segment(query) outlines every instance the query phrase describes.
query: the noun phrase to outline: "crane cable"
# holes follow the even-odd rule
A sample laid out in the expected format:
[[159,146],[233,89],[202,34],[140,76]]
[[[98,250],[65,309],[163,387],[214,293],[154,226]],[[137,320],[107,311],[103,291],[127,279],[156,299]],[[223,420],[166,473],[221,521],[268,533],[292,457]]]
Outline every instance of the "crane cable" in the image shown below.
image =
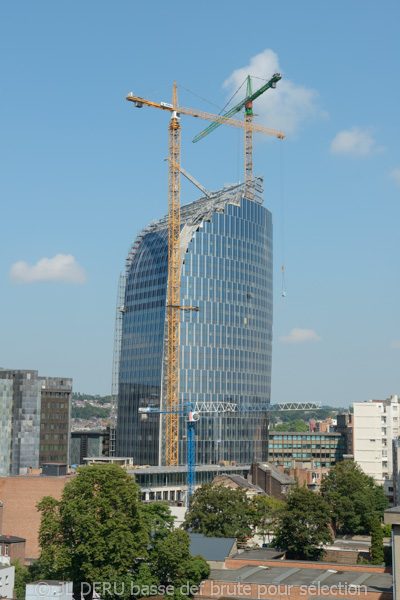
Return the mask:
[[281,215],[281,244],[282,266],[282,287],[281,294],[283,298],[287,295],[286,289],[285,276],[285,269],[284,265],[285,261],[285,256],[284,221],[284,180],[283,157],[283,144],[280,144],[281,148],[280,149],[280,193]]

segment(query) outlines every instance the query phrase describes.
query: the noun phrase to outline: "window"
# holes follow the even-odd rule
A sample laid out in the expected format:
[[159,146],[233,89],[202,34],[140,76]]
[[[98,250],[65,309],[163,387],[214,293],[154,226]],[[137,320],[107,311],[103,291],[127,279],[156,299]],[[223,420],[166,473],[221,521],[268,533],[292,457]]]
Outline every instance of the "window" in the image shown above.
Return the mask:
[[9,556],[9,547],[10,546],[6,545],[4,547],[4,554],[5,556]]

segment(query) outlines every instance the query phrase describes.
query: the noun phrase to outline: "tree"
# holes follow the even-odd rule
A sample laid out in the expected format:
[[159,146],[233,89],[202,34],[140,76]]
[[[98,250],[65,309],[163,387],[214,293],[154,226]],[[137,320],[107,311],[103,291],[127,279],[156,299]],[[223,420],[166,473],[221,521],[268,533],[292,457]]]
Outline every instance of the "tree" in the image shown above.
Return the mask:
[[287,550],[287,558],[294,559],[319,560],[323,554],[323,549],[320,545],[332,542],[330,526],[330,513],[329,508],[321,496],[303,487],[296,486],[289,492],[285,506],[278,516],[277,521],[276,537],[273,541],[274,546]]
[[135,568],[140,560],[146,559],[149,537],[141,514],[140,489],[132,477],[117,465],[103,465],[78,469],[78,475],[65,485],[60,502],[51,497],[44,497],[37,505],[38,509],[42,514],[39,532],[39,541],[41,548],[40,562],[47,577],[52,579],[66,578],[74,581],[74,592],[79,594],[80,582],[102,581],[125,574]]
[[153,545],[158,539],[163,539],[173,530],[175,518],[171,513],[170,509],[166,503],[158,502],[154,502],[142,506],[142,512],[143,520]]
[[193,558],[190,554],[190,540],[188,532],[177,529],[168,533],[166,537],[162,539],[158,539],[154,545],[151,561],[152,567],[152,572],[157,573],[161,586],[165,587],[169,585],[174,589],[169,595],[175,598],[187,598],[191,593],[192,586],[198,586],[201,580],[208,577],[210,573],[210,568],[206,561],[199,555]]
[[254,531],[263,536],[264,541],[265,543],[265,537],[275,530],[278,513],[282,510],[284,505],[281,501],[265,495],[259,495],[252,497],[250,509],[250,519],[251,525]]
[[251,535],[250,502],[244,490],[228,488],[221,485],[214,485],[210,483],[203,485],[195,491],[192,497],[191,505],[183,525],[184,529],[211,537],[235,537],[242,541]]
[[322,496],[330,506],[333,528],[335,533],[346,534],[369,534],[370,524],[376,516],[380,521],[383,516],[383,512],[387,506],[388,502],[381,487],[376,485],[372,477],[367,476],[354,461],[344,461],[335,465],[331,468],[329,473],[323,480],[321,484],[321,492]]
[[12,560],[11,565],[15,567],[14,593],[16,598],[23,600],[25,599],[25,588],[26,584],[30,581],[28,567],[22,565],[19,559],[17,559],[13,561]]
[[378,565],[382,565],[384,561],[383,531],[381,524],[378,518],[375,516],[371,523],[371,560],[372,564]]
[[273,430],[275,431],[288,432],[307,432],[308,430],[307,424],[303,420],[299,419],[294,419],[289,422],[281,423],[275,426]]

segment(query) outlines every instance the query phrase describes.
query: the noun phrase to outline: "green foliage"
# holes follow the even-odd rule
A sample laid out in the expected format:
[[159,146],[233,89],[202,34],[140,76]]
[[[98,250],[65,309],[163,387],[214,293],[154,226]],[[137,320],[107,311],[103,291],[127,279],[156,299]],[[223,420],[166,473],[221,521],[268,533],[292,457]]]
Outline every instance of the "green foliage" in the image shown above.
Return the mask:
[[208,577],[210,573],[210,568],[202,556],[191,557],[189,548],[190,546],[190,539],[187,532],[179,529],[176,529],[168,533],[166,537],[155,542],[151,560],[152,566],[152,572],[157,573],[161,585],[166,586],[170,585],[174,588],[172,593],[167,595],[177,599],[183,599],[188,597],[191,586],[198,586],[201,580]]
[[[144,506],[140,501],[140,489],[133,479],[121,467],[114,465],[98,465],[78,469],[78,475],[65,486],[60,502],[51,497],[44,497],[38,505],[41,516],[39,535],[41,558],[35,562],[29,575],[29,580],[62,578],[74,581],[74,594],[80,596],[80,584],[85,581],[90,585],[97,581],[97,589],[104,600],[125,600],[158,594],[161,586],[172,586],[167,596],[177,600],[187,600],[191,586],[198,586],[201,580],[209,575],[209,568],[203,557],[190,555],[190,539],[185,531],[173,529],[174,518],[166,503],[154,503]],[[89,592],[88,588],[84,585],[83,592]]]
[[324,499],[330,506],[333,526],[335,533],[356,535],[357,534],[369,534],[370,524],[376,516],[380,521],[383,516],[383,511],[387,508],[388,502],[381,487],[376,485],[371,477],[367,476],[354,461],[344,461],[335,465],[321,483],[321,492]]
[[250,501],[244,490],[209,484],[203,485],[195,491],[192,497],[191,505],[183,525],[184,529],[203,534],[210,537],[235,537],[242,541],[251,535]]
[[46,573],[46,578],[54,579],[62,577],[72,580],[76,588],[84,581],[89,583],[106,580],[126,574],[138,564],[138,560],[146,558],[149,538],[141,513],[139,501],[140,489],[131,476],[117,465],[100,465],[78,469],[78,475],[65,486],[60,502],[51,497],[44,497],[37,506],[42,515],[39,536],[41,551],[40,561]]
[[14,593],[15,597],[21,600],[25,600],[25,588],[26,584],[30,582],[29,572],[28,568],[22,565],[19,559],[18,559],[11,562],[11,565],[15,567],[15,572]]
[[142,507],[142,514],[145,525],[150,537],[151,542],[153,543],[158,540],[166,537],[173,529],[175,517],[171,513],[170,509],[166,503],[158,502],[153,502]]
[[334,417],[338,411],[338,408],[328,407],[323,409],[317,409],[309,411],[300,410],[292,411],[271,411],[271,417],[278,417],[282,419],[282,421],[287,422],[298,419],[302,420],[306,422],[311,419],[320,420],[326,419],[328,417]]
[[382,530],[381,524],[378,518],[374,517],[371,523],[371,560],[372,564],[378,565],[382,565],[384,561],[383,531]]
[[383,525],[382,524],[382,529],[383,537],[391,537],[392,527],[391,525],[387,524]]
[[74,418],[89,419],[92,417],[107,419],[110,417],[110,409],[106,408],[97,407],[87,403],[85,407],[79,407],[73,406],[71,410],[71,417]]
[[281,423],[277,425],[273,428],[273,431],[288,432],[307,432],[308,428],[307,424],[301,419],[295,419],[288,422]]
[[288,494],[286,503],[282,511],[278,513],[276,535],[273,541],[274,546],[287,550],[287,559],[300,559],[317,560],[322,558],[323,550],[319,545],[332,542],[330,526],[330,519],[329,508],[321,496],[303,487],[296,486]]
[[258,495],[251,498],[250,514],[250,522],[253,530],[264,537],[275,530],[278,514],[283,508],[284,504],[280,501],[264,495]]

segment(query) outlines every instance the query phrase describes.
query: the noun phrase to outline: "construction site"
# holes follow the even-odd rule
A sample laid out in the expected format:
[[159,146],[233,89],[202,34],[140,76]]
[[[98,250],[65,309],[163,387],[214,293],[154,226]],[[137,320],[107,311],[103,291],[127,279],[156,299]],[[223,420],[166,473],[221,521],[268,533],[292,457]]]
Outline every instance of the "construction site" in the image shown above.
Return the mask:
[[[177,84],[173,85],[172,103],[157,103],[130,93],[126,99],[137,108],[156,108],[169,113],[169,210],[166,216],[149,224],[138,233],[126,257],[125,272],[121,273],[118,287],[113,360],[112,399],[118,410],[116,441],[116,456],[131,457],[136,465],[177,467],[185,464],[188,468],[188,502],[195,486],[195,465],[247,465],[268,460],[268,426],[271,390],[273,304],[273,237],[272,214],[263,204],[263,179],[253,175],[253,133],[261,133],[275,137],[281,142],[286,137],[282,131],[261,126],[253,122],[253,102],[264,92],[272,93],[282,76],[277,73],[253,93],[251,77],[247,77],[246,97],[226,113],[217,115],[179,106]],[[210,192],[181,166],[181,119],[183,115],[211,121],[210,125],[192,140],[197,143],[222,124],[244,129],[244,182]],[[181,206],[181,174],[202,192],[198,200]],[[282,409],[304,408],[303,404],[282,405]],[[147,111],[141,118],[152,118]]]

